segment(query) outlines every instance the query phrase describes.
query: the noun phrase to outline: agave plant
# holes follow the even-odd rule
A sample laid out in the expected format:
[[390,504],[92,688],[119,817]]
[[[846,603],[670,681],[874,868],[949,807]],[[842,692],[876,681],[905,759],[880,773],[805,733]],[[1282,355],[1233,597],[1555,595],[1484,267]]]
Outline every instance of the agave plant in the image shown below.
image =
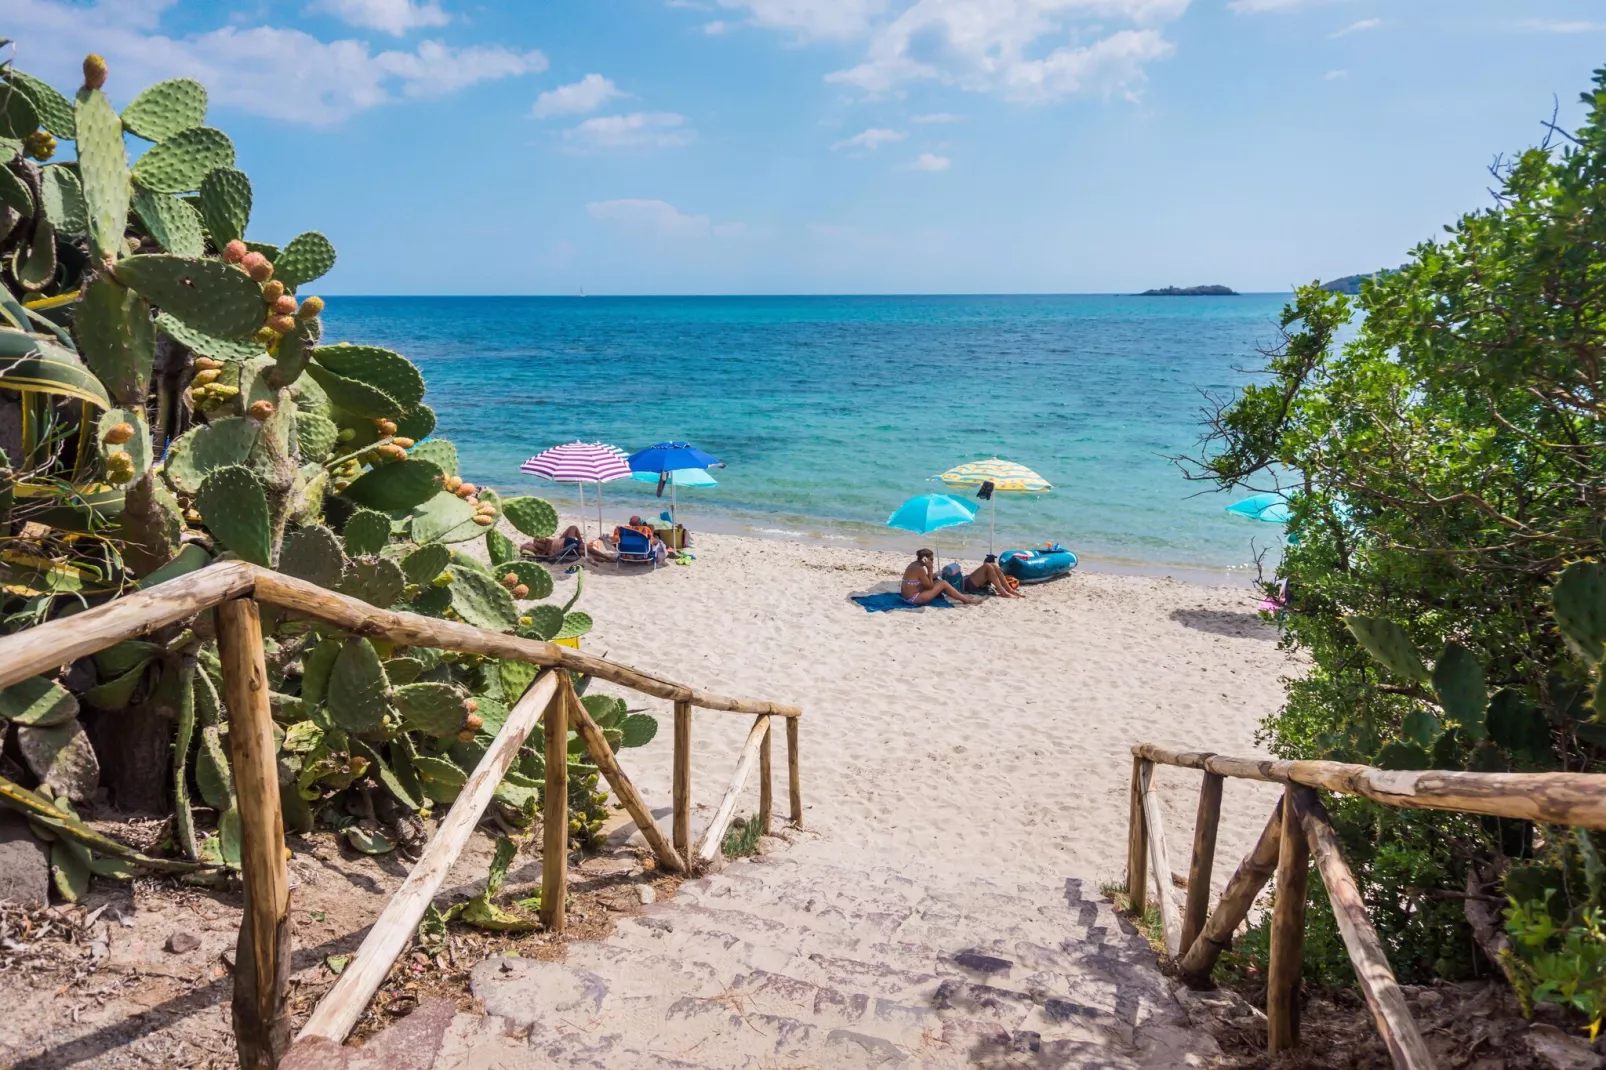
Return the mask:
[[[376,346],[323,342],[320,299],[304,291],[336,263],[327,237],[307,231],[278,246],[248,238],[253,193],[226,134],[206,125],[207,91],[187,78],[158,82],[118,112],[105,95],[106,63],[90,55],[74,100],[8,64],[0,66],[0,523],[0,630],[15,630],[169,580],[224,557],[251,561],[367,601],[536,639],[577,639],[592,627],[587,614],[549,601],[554,580],[496,528],[501,517],[529,536],[551,535],[557,519],[551,504],[533,497],[504,498],[460,479],[454,445],[437,435],[421,372],[402,355]],[[15,726],[25,767],[0,768],[0,803],[26,811],[42,834],[57,837],[56,887],[75,899],[91,872],[151,862],[90,834],[72,808],[91,801],[103,776],[121,808],[173,810],[172,853],[192,862],[238,864],[238,829],[214,644],[204,615],[0,692],[0,731]],[[280,767],[287,824],[304,831],[323,818],[360,850],[381,851],[419,838],[418,815],[452,800],[535,670],[527,665],[417,648],[399,648],[266,613],[264,622],[273,708],[284,733]],[[498,792],[505,819],[526,820],[540,804],[541,757],[529,749]],[[657,722],[592,695],[593,713],[622,747],[647,742]],[[582,839],[599,829],[605,800],[575,744],[575,831]],[[215,832],[202,834],[194,817],[203,808],[215,814]],[[75,161],[51,162],[62,141],[75,143]],[[483,538],[489,567],[464,550]]]

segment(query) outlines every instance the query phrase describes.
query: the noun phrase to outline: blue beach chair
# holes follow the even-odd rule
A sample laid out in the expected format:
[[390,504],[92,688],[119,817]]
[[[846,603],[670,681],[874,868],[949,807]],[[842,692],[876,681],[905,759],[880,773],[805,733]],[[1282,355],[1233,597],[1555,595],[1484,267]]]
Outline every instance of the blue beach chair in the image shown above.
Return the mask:
[[617,550],[619,563],[647,563],[656,566],[656,558],[651,549],[651,543],[645,534],[629,528],[621,528],[618,533],[619,539]]

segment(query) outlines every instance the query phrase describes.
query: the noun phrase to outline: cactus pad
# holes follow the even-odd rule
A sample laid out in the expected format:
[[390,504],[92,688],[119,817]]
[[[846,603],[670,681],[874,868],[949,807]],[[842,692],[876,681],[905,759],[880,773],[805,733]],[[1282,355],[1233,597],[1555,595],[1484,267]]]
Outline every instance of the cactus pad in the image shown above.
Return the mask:
[[488,527],[486,531],[485,541],[489,558],[493,567],[499,567],[509,562],[516,561],[518,557],[518,551],[516,546],[513,542],[494,527]]
[[506,498],[501,502],[503,515],[522,533],[533,538],[549,537],[557,530],[558,516],[555,508],[544,499],[530,496]]
[[88,213],[89,233],[94,253],[101,257],[119,257],[125,252],[123,241],[131,193],[126,149],[121,120],[102,92],[84,88],[78,94],[75,114],[79,176]]
[[205,478],[214,470],[222,467],[246,464],[257,439],[258,429],[252,421],[242,417],[227,417],[192,429],[171,444],[164,466],[164,473],[176,490],[191,495],[198,493]]
[[74,326],[80,352],[87,366],[119,403],[136,408],[143,402],[154,362],[155,332],[149,314],[149,306],[139,295],[104,276],[96,275],[74,310]]
[[590,615],[582,611],[571,611],[565,614],[562,627],[557,634],[556,638],[577,638],[589,633],[594,628],[594,622]]
[[344,377],[333,372],[313,361],[306,364],[305,371],[324,390],[332,404],[356,417],[371,418],[394,418],[402,412],[401,404],[381,390],[364,382]]
[[220,338],[237,339],[250,338],[263,325],[265,313],[260,286],[236,268],[215,260],[186,258],[165,254],[148,254],[130,257],[118,263],[115,270],[118,280],[191,328]]
[[392,693],[392,700],[406,728],[411,731],[418,731],[437,738],[451,737],[463,730],[468,712],[465,702],[469,696],[465,690],[454,685],[434,682],[408,684],[397,688]]
[[54,229],[48,219],[42,219],[36,225],[33,237],[30,243],[18,246],[12,256],[12,273],[26,292],[37,292],[43,289],[55,279],[57,267],[57,249]]
[[650,715],[643,713],[627,715],[618,726],[622,734],[621,749],[645,746],[655,737],[658,729],[658,721]]
[[246,561],[266,567],[271,566],[272,547],[270,512],[265,489],[252,471],[244,466],[232,465],[213,469],[204,479],[195,497],[196,505],[211,533],[227,548]]
[[379,554],[388,542],[390,534],[390,520],[385,514],[369,509],[360,509],[347,520],[342,535],[347,555],[354,557]]
[[0,94],[0,136],[15,139],[25,139],[39,128],[40,116],[31,96],[23,87],[13,84]]
[[364,732],[377,728],[388,709],[389,684],[381,661],[373,645],[364,638],[349,638],[344,641],[331,669],[327,685],[326,702],[335,725],[352,732]]
[[436,426],[435,412],[427,405],[420,403],[403,406],[402,414],[395,418],[398,428],[398,434],[417,440],[423,439],[430,435]]
[[121,117],[124,127],[130,132],[149,141],[160,142],[182,131],[201,126],[205,119],[208,100],[206,90],[202,84],[193,80],[180,78],[156,83],[139,94],[124,110]]
[[322,367],[337,375],[373,386],[401,404],[415,404],[422,400],[425,388],[422,375],[413,363],[395,352],[375,346],[339,344],[317,348],[313,359]]
[[1580,561],[1567,565],[1551,589],[1556,625],[1565,639],[1586,661],[1599,662],[1606,647],[1606,566],[1594,561]]
[[187,202],[171,195],[148,190],[136,185],[131,204],[149,233],[165,251],[181,257],[199,257],[205,254],[205,240],[199,215]]
[[34,211],[33,197],[28,187],[8,168],[0,166],[0,202],[24,218],[30,217]]
[[193,350],[196,354],[226,361],[240,361],[262,356],[265,350],[262,344],[250,339],[219,338],[188,326],[167,313],[158,313],[156,324],[160,330],[174,340]]
[[47,676],[33,676],[0,691],[0,719],[10,722],[46,727],[63,723],[77,716],[79,707],[77,699],[70,692]]
[[[109,461],[114,454],[121,453],[129,456],[131,473],[127,479],[114,481],[107,480],[115,485],[126,485],[143,476],[152,463],[152,446],[144,406],[138,406],[130,409],[114,408],[102,413],[97,423],[96,436],[99,441],[103,460]],[[108,444],[104,441],[107,431],[123,423],[131,424],[135,429],[132,438],[121,444]]]
[[425,795],[435,802],[450,803],[456,798],[467,779],[467,774],[450,759],[428,756],[418,756],[413,759],[413,767],[419,778]]
[[360,505],[385,512],[405,511],[423,504],[438,494],[443,476],[440,469],[427,461],[408,460],[381,464],[357,479],[343,493],[344,497]]
[[[447,476],[458,475],[458,456],[455,446],[447,439],[431,439],[417,444],[410,450],[410,458],[417,460],[426,460],[440,468]],[[402,433],[399,426],[398,433]]]
[[564,612],[557,606],[550,604],[541,604],[527,608],[523,615],[530,619],[530,623],[521,625],[517,631],[518,635],[525,638],[548,640],[555,638],[562,629],[564,622]]
[[1483,667],[1474,653],[1458,643],[1450,642],[1445,645],[1434,665],[1432,676],[1433,685],[1443,710],[1475,738],[1482,733],[1485,712],[1489,699]]
[[125,565],[143,580],[141,587],[148,587],[188,571],[190,566],[200,567],[209,562],[209,556],[196,544],[180,547],[183,525],[181,509],[177,499],[155,472],[145,470],[125,492],[123,510],[119,518],[119,536]]
[[41,198],[44,203],[46,215],[59,234],[70,236],[85,236],[88,232],[88,217],[81,184],[75,171],[59,165],[52,165],[41,169]]
[[234,148],[229,138],[221,131],[207,127],[194,127],[179,132],[153,146],[133,165],[132,176],[135,182],[151,190],[169,193],[183,193],[197,190],[208,173],[215,169],[232,167],[235,161]]
[[483,530],[472,519],[476,514],[474,509],[451,493],[440,492],[413,511],[412,538],[419,543],[454,543],[478,538]]
[[398,564],[390,558],[368,558],[352,562],[339,588],[341,592],[380,608],[389,608],[401,598],[407,582]]
[[450,588],[452,595],[452,608],[466,622],[476,627],[509,633],[517,626],[518,612],[511,595],[496,579],[473,568],[453,567]]
[[248,177],[242,172],[232,168],[216,168],[208,173],[200,183],[198,204],[201,216],[216,246],[220,249],[230,241],[243,239],[249,221],[252,204],[252,190]]
[[279,570],[288,575],[328,588],[337,587],[342,580],[345,564],[340,542],[329,529],[319,524],[290,530],[284,537],[280,554]]
[[299,380],[308,360],[311,356],[316,339],[314,324],[303,320],[296,320],[296,327],[281,337],[275,353],[277,368],[274,378],[279,385],[289,385]]
[[1402,626],[1386,618],[1356,615],[1345,618],[1347,627],[1364,649],[1380,664],[1402,678],[1421,684],[1431,684],[1431,676],[1417,651]]
[[287,288],[293,290],[324,275],[333,267],[336,260],[336,250],[323,234],[316,232],[307,232],[297,236],[286,245],[274,261],[275,277],[283,281]]
[[71,140],[77,136],[73,103],[47,83],[22,72],[12,69],[5,72],[5,79],[24,90],[38,113],[39,121],[45,130],[59,139]]
[[336,443],[338,428],[330,419],[316,412],[297,411],[296,416],[296,431],[300,457],[305,462],[321,462],[329,456]]
[[401,561],[401,566],[408,581],[415,584],[428,584],[447,567],[450,557],[450,552],[445,546],[436,544],[419,547],[406,554]]
[[546,598],[552,594],[554,583],[550,572],[543,566],[535,562],[514,560],[498,566],[498,571],[517,574],[519,583],[529,588],[527,600],[538,600]]
[[22,754],[30,770],[58,796],[64,795],[75,800],[86,801],[94,794],[99,778],[98,758],[80,721],[73,719],[51,727],[18,726],[17,737]]

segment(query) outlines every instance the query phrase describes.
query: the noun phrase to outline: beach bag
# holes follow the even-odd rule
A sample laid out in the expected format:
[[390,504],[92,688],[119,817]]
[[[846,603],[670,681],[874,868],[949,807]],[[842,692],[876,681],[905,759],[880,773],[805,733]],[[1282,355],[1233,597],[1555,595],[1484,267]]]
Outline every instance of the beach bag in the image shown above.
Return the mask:
[[958,589],[962,589],[963,569],[957,562],[951,562],[941,568],[940,577]]

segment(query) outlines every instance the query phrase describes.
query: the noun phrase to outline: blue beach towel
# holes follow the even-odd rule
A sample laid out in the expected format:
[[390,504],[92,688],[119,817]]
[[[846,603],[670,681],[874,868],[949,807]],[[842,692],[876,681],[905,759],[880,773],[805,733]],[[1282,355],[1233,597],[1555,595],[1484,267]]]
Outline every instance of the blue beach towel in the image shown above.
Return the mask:
[[[852,600],[871,613],[898,610],[908,610],[926,608],[926,606],[913,606],[906,604],[897,592],[884,592],[873,594],[852,596]],[[944,597],[938,597],[926,605],[933,608],[954,608]]]

